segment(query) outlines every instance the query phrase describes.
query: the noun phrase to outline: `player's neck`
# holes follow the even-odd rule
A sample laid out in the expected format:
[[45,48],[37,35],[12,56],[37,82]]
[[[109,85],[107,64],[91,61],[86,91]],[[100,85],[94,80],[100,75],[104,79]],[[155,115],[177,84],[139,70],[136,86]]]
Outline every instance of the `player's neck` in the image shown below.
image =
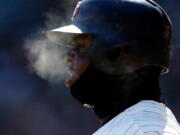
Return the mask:
[[112,89],[111,90],[111,94],[109,91],[109,99],[108,97],[105,101],[104,99],[100,104],[95,104],[95,106],[94,110],[97,116],[99,117],[101,125],[105,124],[107,122],[114,117],[126,109],[142,100],[152,100],[163,103],[162,102],[160,99],[159,77],[158,75],[152,73],[152,74],[145,76],[147,75],[141,75],[141,76],[136,78],[136,79],[124,81],[121,86],[113,85],[111,85],[115,87]]

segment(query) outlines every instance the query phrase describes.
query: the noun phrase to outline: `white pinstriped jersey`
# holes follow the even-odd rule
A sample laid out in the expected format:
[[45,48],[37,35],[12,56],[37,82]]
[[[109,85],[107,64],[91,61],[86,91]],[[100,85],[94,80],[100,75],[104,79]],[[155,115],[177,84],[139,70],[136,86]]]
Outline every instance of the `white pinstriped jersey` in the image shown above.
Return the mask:
[[95,132],[93,135],[180,135],[180,126],[173,114],[166,106],[157,102],[150,100],[143,100],[129,108],[115,117]]

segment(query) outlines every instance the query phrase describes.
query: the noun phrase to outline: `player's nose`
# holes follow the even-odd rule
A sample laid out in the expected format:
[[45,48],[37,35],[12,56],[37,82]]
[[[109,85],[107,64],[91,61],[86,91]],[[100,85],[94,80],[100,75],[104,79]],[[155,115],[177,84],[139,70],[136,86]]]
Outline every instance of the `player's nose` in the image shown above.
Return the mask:
[[64,58],[64,60],[65,64],[70,65],[72,64],[75,58],[76,54],[74,51],[70,51]]

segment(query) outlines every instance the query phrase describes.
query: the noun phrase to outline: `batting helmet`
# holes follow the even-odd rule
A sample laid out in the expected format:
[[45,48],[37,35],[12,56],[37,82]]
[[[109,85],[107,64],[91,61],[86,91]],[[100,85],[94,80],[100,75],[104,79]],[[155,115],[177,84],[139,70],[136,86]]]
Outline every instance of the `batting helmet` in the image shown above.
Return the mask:
[[53,30],[48,33],[49,38],[57,43],[71,45],[71,39],[75,35],[87,34],[94,35],[94,39],[91,46],[88,50],[87,54],[88,53],[91,59],[93,64],[99,69],[104,72],[112,75],[115,74],[124,74],[129,73],[146,66],[153,65],[157,66],[162,68],[162,73],[168,72],[170,55],[171,49],[171,22],[168,16],[164,10],[156,3],[150,0],[83,0],[78,3],[73,15],[72,20],[72,24],[68,26],[63,27]]

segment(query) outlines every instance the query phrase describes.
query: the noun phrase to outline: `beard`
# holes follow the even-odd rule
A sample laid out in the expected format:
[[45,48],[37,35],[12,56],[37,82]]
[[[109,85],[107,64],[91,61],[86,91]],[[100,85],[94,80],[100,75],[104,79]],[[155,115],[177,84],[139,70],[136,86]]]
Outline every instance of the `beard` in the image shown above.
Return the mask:
[[[116,76],[111,76],[97,69],[95,66],[91,65],[90,65],[83,75],[70,87],[72,96],[82,104],[86,104],[93,105],[94,107],[94,111],[99,118],[103,118],[109,116],[113,111],[113,105],[116,104],[116,99],[115,94],[117,90],[119,91],[121,85],[121,81],[118,80],[118,83]],[[121,99],[118,99],[118,103],[119,101]]]
[[76,99],[82,104],[86,104],[93,105],[95,109],[93,109],[95,113],[98,117],[100,119],[111,116],[112,117],[116,116],[119,113],[131,106],[142,100],[154,100],[159,101],[161,93],[160,94],[159,82],[160,68],[149,67],[144,69],[137,70],[137,71],[129,74],[119,75],[109,75],[101,71],[91,64],[82,76],[70,87],[72,96]]

